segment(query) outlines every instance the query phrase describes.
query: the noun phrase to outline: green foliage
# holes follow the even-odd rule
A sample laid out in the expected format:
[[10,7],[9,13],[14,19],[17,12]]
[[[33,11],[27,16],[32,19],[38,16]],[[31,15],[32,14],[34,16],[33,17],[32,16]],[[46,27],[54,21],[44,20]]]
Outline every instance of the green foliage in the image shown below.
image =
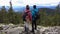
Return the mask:
[[[40,22],[39,22],[40,25],[42,25],[42,26],[60,26],[60,12],[59,9],[60,9],[59,6],[57,6],[54,12],[53,11],[49,14],[46,12],[47,10],[45,7],[44,9],[40,9],[39,11],[40,11],[40,19],[39,19]],[[52,13],[53,12],[53,13]]]
[[4,5],[3,7],[2,5],[2,8],[0,12],[0,22],[3,23],[7,23],[8,19],[7,18],[7,12]]

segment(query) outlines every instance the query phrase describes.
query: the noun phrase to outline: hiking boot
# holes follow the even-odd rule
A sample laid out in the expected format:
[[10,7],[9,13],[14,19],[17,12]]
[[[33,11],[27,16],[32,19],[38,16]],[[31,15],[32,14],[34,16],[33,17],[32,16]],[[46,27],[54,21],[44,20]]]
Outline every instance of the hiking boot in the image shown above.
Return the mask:
[[34,30],[35,33],[37,33],[37,30]]

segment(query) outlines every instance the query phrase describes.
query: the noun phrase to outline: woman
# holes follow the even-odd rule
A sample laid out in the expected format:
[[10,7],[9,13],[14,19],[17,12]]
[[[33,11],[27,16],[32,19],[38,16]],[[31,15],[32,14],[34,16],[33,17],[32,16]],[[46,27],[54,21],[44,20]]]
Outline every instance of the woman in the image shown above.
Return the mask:
[[29,5],[26,5],[26,10],[24,11],[23,18],[25,30],[27,33],[29,29],[29,24],[32,20],[32,16],[29,8]]

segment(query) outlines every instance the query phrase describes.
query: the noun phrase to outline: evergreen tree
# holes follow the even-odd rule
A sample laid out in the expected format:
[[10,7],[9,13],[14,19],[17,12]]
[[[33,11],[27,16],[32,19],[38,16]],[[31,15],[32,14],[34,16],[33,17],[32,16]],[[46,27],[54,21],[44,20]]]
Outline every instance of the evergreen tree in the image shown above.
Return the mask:
[[14,23],[13,18],[14,20],[14,15],[13,17],[14,14],[11,1],[10,2],[10,7],[8,11],[8,15],[9,21],[10,23]]
[[57,25],[60,25],[60,2],[56,8],[56,13],[55,11],[56,17],[56,21]]
[[8,19],[7,18],[7,12],[5,6],[2,6],[0,14],[0,23],[7,23]]

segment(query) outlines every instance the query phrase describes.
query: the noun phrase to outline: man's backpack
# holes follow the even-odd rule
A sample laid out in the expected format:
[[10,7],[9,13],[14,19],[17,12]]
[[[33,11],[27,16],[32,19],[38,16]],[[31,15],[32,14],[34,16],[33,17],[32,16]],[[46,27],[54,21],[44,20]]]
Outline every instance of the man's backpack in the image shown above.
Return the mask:
[[40,16],[39,12],[34,11],[35,15],[35,18],[36,20],[40,18]]

